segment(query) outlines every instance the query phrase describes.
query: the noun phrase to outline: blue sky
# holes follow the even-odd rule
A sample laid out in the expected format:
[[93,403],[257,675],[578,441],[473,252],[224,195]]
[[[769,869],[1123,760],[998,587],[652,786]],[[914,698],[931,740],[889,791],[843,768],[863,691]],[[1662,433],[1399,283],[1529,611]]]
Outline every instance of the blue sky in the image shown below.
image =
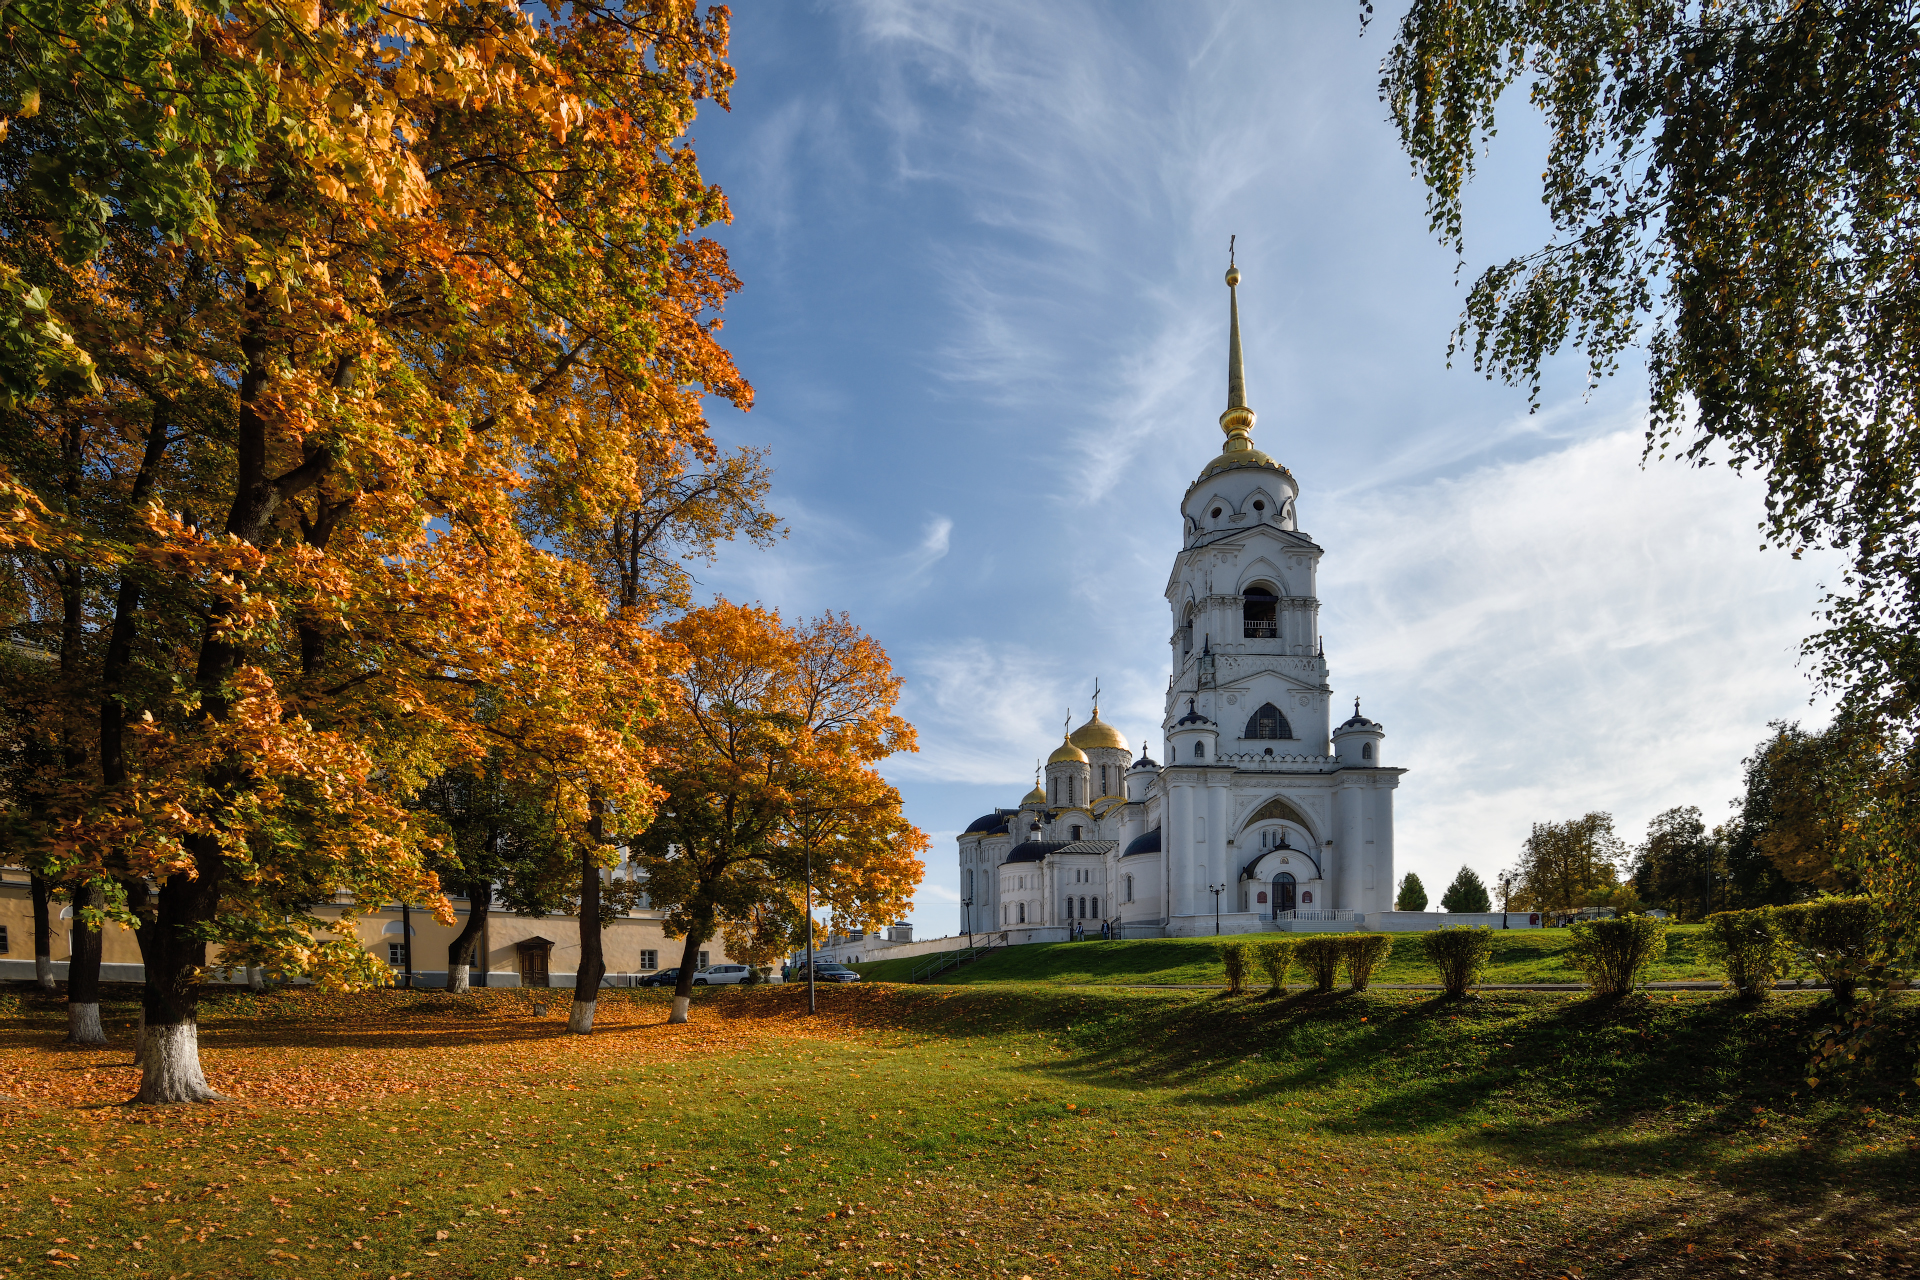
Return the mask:
[[[802,615],[845,609],[890,650],[922,749],[887,766],[934,845],[914,920],[924,934],[957,927],[953,835],[994,804],[1016,804],[1070,707],[1078,724],[1098,676],[1104,718],[1156,747],[1171,625],[1161,594],[1179,541],[1179,497],[1217,447],[1224,390],[1227,237],[1238,235],[1248,386],[1259,443],[1300,481],[1299,526],[1323,546],[1322,624],[1335,692],[1386,724],[1388,761],[1408,768],[1397,799],[1398,869],[1418,871],[1434,897],[1463,863],[1488,878],[1511,862],[1531,822],[1609,809],[1630,841],[1665,807],[1695,803],[1718,822],[1738,792],[1740,761],[1775,716],[1824,722],[1795,654],[1832,563],[1760,551],[1758,481],[1640,460],[1645,384],[1638,366],[1590,390],[1577,360],[1556,364],[1532,415],[1523,394],[1445,362],[1462,295],[1451,252],[1427,233],[1423,199],[1375,96],[1391,15],[1361,38],[1351,4],[964,0],[748,0],[734,4],[734,109],[703,114],[694,132],[704,172],[727,191],[736,221],[719,231],[746,286],[729,307],[724,339],[758,393],[750,414],[712,406],[719,437],[768,446],[787,538],[770,552],[735,547],[701,577],[710,590]],[[1471,195],[1468,229],[1473,268],[1541,243],[1540,131],[1517,105]]]

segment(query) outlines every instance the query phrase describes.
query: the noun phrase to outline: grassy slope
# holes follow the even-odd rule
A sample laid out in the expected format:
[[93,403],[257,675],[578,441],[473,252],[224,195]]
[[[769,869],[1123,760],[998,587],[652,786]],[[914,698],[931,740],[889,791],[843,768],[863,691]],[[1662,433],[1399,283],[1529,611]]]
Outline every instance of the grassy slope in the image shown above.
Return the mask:
[[[1035,981],[1070,983],[1223,984],[1224,980],[1218,956],[1218,939],[1210,938],[1038,944],[1011,947],[941,977],[947,983]],[[1566,962],[1573,938],[1567,929],[1494,931],[1494,955],[1484,980],[1497,983],[1582,983],[1585,977]],[[1702,926],[1684,925],[1669,929],[1667,956],[1648,972],[1649,981],[1670,981],[1721,978],[1702,950]],[[1421,952],[1420,934],[1391,934],[1395,949],[1375,981],[1383,983],[1432,983],[1438,979]],[[853,965],[869,980],[903,982],[925,957]],[[1304,981],[1296,968],[1293,982]]]
[[[1918,1177],[1906,1053],[1891,1053],[1847,1092],[1803,1087],[1798,1046],[1817,1016],[1812,998],[1785,998],[1754,1011],[1696,994],[1610,1004],[1525,992],[1448,1003],[1404,991],[1282,999],[1006,984],[942,989],[825,988],[821,1035],[805,1035],[800,989],[726,990],[695,998],[704,1049],[663,1025],[665,996],[604,992],[609,1033],[586,1043],[517,1012],[512,998],[228,1001],[206,1028],[240,1066],[292,1045],[318,1080],[284,1102],[142,1112],[98,1104],[126,1092],[125,1054],[60,1049],[58,1008],[0,1009],[0,1080],[39,1104],[5,1111],[0,1274],[50,1275],[49,1248],[123,1275],[510,1277],[561,1265],[615,1278],[767,1275],[1176,1276],[1305,1270],[1320,1274],[1700,1275],[1906,1273]],[[1920,1008],[1907,1001],[1894,1017],[1902,1044],[1920,1034]],[[376,1034],[384,1021],[430,1037],[392,1049]],[[340,1105],[310,1106],[311,1089],[360,1086]],[[433,1067],[411,1088],[391,1072]]]

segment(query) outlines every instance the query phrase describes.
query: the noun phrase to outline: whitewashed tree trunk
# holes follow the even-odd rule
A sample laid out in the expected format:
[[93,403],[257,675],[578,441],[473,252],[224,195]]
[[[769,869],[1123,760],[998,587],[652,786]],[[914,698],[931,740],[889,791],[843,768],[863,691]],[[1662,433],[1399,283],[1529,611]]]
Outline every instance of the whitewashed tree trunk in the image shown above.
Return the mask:
[[571,1005],[568,1028],[572,1034],[590,1034],[593,1024],[596,1002],[575,1000]]
[[69,1043],[81,1045],[104,1045],[108,1043],[101,1020],[99,1003],[69,1003]]
[[189,1021],[150,1027],[145,1029],[145,1048],[140,1064],[143,1070],[141,1086],[134,1102],[149,1105],[224,1100],[208,1084],[201,1068],[197,1043],[197,1023]]
[[37,955],[35,959],[36,983],[42,991],[54,991],[56,987],[50,956],[42,955]]
[[690,997],[676,996],[673,1000],[669,1023],[682,1024],[687,1023],[689,1019],[688,1014],[690,1002]]
[[266,988],[265,971],[263,966],[247,966],[245,971],[247,987],[254,992],[263,992]]
[[455,993],[467,993],[470,989],[470,966],[466,964],[460,964],[452,967],[449,972],[448,983],[448,991]]

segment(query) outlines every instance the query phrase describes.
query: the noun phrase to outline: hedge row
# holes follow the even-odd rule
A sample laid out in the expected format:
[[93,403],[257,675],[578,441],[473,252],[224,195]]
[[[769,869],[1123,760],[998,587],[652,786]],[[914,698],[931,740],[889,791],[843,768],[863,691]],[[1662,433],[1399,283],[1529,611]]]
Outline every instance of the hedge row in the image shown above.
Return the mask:
[[1341,935],[1284,936],[1252,942],[1222,943],[1220,951],[1231,994],[1242,993],[1250,967],[1256,967],[1269,978],[1271,992],[1284,993],[1296,962],[1306,971],[1319,991],[1332,991],[1343,969],[1353,990],[1364,990],[1392,951],[1392,937],[1377,933],[1358,933]]
[[1715,913],[1706,918],[1708,945],[1726,974],[1726,985],[1742,999],[1764,1000],[1776,983],[1799,965],[1815,971],[1840,1005],[1852,1005],[1859,987],[1883,962],[1878,955],[1879,914],[1873,899],[1829,897],[1792,905]]

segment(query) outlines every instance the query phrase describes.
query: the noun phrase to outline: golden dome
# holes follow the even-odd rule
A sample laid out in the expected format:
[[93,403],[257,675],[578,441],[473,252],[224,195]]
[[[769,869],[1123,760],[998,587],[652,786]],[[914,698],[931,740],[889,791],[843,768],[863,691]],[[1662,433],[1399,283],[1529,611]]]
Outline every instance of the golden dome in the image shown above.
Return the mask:
[[1047,805],[1047,797],[1042,786],[1037,783],[1035,787],[1023,798],[1022,807],[1037,805],[1043,807]]
[[1087,763],[1088,758],[1081,749],[1074,744],[1070,737],[1063,737],[1063,742],[1048,758],[1047,764],[1067,762]]
[[1130,746],[1117,729],[1101,720],[1096,706],[1091,719],[1073,732],[1068,739],[1072,744],[1084,750],[1100,748],[1118,750],[1130,753]]

